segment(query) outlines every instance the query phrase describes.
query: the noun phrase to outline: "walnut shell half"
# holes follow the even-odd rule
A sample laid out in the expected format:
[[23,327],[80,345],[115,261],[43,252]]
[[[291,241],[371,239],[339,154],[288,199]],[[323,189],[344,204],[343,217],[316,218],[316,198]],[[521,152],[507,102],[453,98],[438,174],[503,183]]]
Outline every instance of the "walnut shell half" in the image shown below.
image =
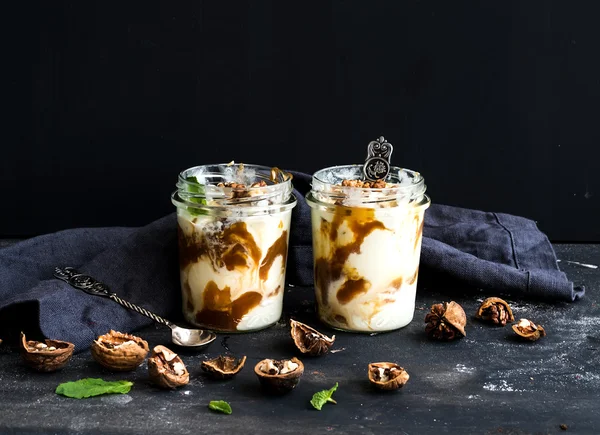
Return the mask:
[[91,350],[92,356],[98,363],[107,368],[114,371],[130,371],[135,369],[142,364],[149,350],[148,342],[136,336],[112,330],[108,333],[100,336],[92,343]]
[[211,376],[216,379],[229,379],[236,375],[244,366],[246,359],[246,355],[239,359],[232,356],[224,356],[222,355],[212,359],[201,362],[201,368]]
[[72,356],[74,348],[74,344],[67,342],[56,340],[47,339],[43,342],[27,340],[25,334],[21,331],[21,344],[20,348],[22,357],[25,363],[30,367],[41,372],[53,372],[65,366]]
[[542,337],[546,335],[544,328],[540,325],[537,325],[533,322],[527,319],[520,319],[518,323],[512,325],[512,328],[517,335],[526,340],[535,341]]
[[268,392],[274,394],[284,394],[294,389],[298,383],[304,371],[303,363],[298,359],[294,357],[290,360],[281,360],[265,359],[256,364],[254,370],[263,388]]
[[394,363],[388,362],[380,362],[376,363],[370,363],[368,366],[368,373],[369,381],[377,388],[384,390],[394,390],[403,387],[409,379],[409,376],[405,369]]
[[189,373],[180,357],[165,346],[159,345],[154,347],[152,354],[148,359],[148,368],[150,379],[153,383],[162,388],[171,389],[183,386],[189,383]]
[[300,322],[290,319],[291,333],[292,338],[296,346],[302,353],[314,356],[319,356],[328,352],[335,340],[335,334],[330,338],[311,327]]
[[497,325],[505,326],[507,322],[514,322],[514,316],[508,303],[502,299],[497,297],[489,297],[483,301],[478,310],[475,317],[482,320],[493,323]]

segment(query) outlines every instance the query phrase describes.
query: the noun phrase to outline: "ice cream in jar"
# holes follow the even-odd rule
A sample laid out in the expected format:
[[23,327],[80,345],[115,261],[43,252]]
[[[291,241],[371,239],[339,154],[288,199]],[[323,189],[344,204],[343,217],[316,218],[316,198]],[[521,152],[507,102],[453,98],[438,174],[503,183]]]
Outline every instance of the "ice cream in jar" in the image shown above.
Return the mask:
[[337,329],[366,332],[390,331],[408,325],[414,314],[424,215],[430,204],[423,177],[416,171],[389,165],[393,147],[382,137],[369,144],[367,162],[362,164],[329,167],[315,172],[312,179],[312,189],[305,197],[311,208],[314,264],[315,297],[320,320]]
[[278,322],[282,312],[291,212],[296,203],[292,190],[291,175],[276,168],[232,163],[200,166],[187,169],[179,174],[177,189],[171,197],[177,208],[180,274],[184,316],[187,321],[198,326],[219,331],[238,332],[262,329]]

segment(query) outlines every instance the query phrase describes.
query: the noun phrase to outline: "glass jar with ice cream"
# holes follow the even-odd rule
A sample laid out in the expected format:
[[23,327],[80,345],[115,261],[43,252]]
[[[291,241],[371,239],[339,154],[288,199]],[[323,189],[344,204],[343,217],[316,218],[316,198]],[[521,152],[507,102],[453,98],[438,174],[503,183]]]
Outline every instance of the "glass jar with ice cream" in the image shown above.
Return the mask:
[[256,165],[232,163],[200,166],[187,169],[179,174],[176,191],[172,194],[172,201],[177,209],[180,274],[184,318],[192,324],[217,331],[232,332],[252,331],[265,328],[277,322],[282,312],[291,212],[297,201],[292,191],[291,175],[279,169]]
[[420,256],[424,214],[430,203],[423,178],[419,172],[389,165],[392,146],[382,137],[370,143],[367,162],[363,164],[330,167],[317,171],[312,177],[312,188],[305,198],[311,208],[316,302],[320,320],[332,327],[343,330],[366,332],[378,332],[394,330],[407,325],[413,319]]

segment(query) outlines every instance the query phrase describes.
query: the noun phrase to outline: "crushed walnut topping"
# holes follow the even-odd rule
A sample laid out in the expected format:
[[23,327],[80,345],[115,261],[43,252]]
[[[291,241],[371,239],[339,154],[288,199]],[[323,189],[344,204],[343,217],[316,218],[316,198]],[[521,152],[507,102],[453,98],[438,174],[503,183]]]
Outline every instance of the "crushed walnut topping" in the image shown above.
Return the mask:
[[341,186],[347,187],[370,188],[386,188],[387,184],[384,180],[370,181],[356,180],[346,179],[342,181]]
[[250,197],[256,195],[256,192],[252,192],[247,189],[266,187],[267,183],[263,180],[252,183],[248,188],[245,184],[234,182],[227,182],[225,183],[221,182],[217,184],[217,187],[224,188],[231,188],[231,196],[233,199]]
[[[216,185],[219,187],[225,187],[235,189],[246,189],[247,187],[245,184],[233,182],[227,182],[225,183],[221,182]],[[261,187],[267,187],[267,183],[263,180],[259,181],[255,182],[250,185],[250,188]]]

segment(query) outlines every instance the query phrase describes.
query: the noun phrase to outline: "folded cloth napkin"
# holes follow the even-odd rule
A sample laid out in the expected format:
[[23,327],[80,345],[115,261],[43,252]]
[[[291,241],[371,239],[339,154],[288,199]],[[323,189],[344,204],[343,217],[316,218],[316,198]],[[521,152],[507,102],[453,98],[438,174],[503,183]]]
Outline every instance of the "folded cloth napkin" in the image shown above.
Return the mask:
[[[177,244],[176,217],[174,213],[140,228],[112,228],[72,229],[29,239],[0,250],[0,338],[7,338],[8,330],[34,329],[47,337],[73,342],[79,351],[86,349],[97,336],[110,330],[133,331],[153,321],[107,299],[88,295],[53,277],[54,267],[72,266],[106,284],[122,298],[174,320],[180,319],[180,297]],[[584,288],[576,288],[558,268],[554,251],[547,238],[531,220],[501,213],[491,213],[434,204],[426,211],[419,281],[443,290],[458,282],[465,289],[485,289],[495,294],[510,294],[514,297],[532,297],[553,300],[575,301],[584,295]],[[287,282],[297,285],[313,285],[310,209],[303,197],[310,189],[311,176],[293,171],[295,194],[299,202],[293,212],[288,257]]]

